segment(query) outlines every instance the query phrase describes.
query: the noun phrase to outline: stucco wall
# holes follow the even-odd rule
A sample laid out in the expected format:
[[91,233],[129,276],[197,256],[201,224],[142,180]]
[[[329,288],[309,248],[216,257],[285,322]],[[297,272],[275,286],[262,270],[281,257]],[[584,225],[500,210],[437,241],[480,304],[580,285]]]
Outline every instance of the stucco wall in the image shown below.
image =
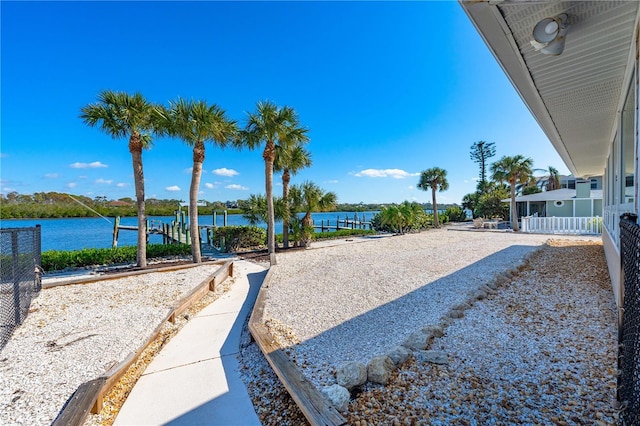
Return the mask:
[[592,216],[591,211],[591,200],[589,199],[582,200],[576,199],[574,202],[576,207],[575,208],[575,217],[590,217]]
[[560,207],[555,206],[554,201],[547,201],[546,212],[546,217],[569,217],[573,216],[573,205],[572,201],[564,201],[564,205]]

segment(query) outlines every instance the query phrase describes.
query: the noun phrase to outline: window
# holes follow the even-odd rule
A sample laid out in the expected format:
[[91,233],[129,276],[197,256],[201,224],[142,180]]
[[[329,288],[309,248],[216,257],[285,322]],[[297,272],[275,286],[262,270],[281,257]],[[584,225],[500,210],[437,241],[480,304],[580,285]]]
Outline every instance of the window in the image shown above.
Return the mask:
[[572,180],[568,180],[568,186],[567,184],[568,189],[576,189],[576,180],[574,179],[570,179]]
[[620,202],[625,203],[633,201],[635,189],[635,181],[634,177],[635,161],[634,128],[635,104],[635,100],[634,79],[628,90],[621,117],[621,155],[622,153],[621,164],[622,169],[621,178],[621,190],[622,196]]
[[590,180],[591,184],[590,188],[593,190],[597,189],[598,183],[597,179],[592,179]]
[[[554,204],[556,207],[560,207],[564,206],[564,201],[560,200],[556,200],[554,203]],[[574,188],[575,186],[575,180],[574,182]]]

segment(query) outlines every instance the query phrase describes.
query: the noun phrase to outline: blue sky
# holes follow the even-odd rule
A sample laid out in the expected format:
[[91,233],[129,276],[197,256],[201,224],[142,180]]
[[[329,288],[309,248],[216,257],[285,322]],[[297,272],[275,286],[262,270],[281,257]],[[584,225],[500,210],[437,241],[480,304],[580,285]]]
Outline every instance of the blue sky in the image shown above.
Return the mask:
[[[538,168],[554,166],[566,174],[567,169],[522,102],[457,2],[0,2],[1,10],[1,187],[2,194],[14,191],[25,194],[53,191],[114,199],[134,196],[131,159],[126,139],[116,140],[79,120],[80,107],[96,101],[97,94],[103,89],[141,93],[152,102],[166,103],[179,97],[216,103],[242,126],[247,115],[261,99],[293,107],[310,131],[313,166],[292,177],[295,184],[308,179],[337,194],[339,202],[375,202],[430,201],[432,194],[416,189],[420,171],[436,166],[447,169],[450,190],[438,194],[439,202],[454,203],[475,189],[478,167],[468,156],[472,143],[482,140],[496,142],[497,156],[521,154],[531,157]],[[260,151],[221,149],[208,145],[199,197],[208,201],[245,199],[251,194],[264,193],[264,167]],[[161,138],[143,156],[147,198],[188,199],[192,150],[179,140]]]

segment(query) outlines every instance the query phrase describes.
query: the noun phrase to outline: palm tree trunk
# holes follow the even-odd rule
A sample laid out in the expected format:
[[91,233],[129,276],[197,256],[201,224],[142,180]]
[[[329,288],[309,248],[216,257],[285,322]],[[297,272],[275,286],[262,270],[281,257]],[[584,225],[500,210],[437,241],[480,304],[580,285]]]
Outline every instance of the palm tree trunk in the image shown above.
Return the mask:
[[510,200],[511,215],[512,229],[515,231],[519,231],[519,227],[517,213],[515,197],[515,182],[511,182],[511,202]]
[[275,143],[272,141],[267,141],[263,154],[263,158],[265,161],[265,186],[267,202],[267,246],[269,254],[275,253],[275,228],[273,193],[273,164],[275,156]]
[[283,173],[282,179],[283,187],[283,201],[284,205],[283,224],[283,247],[288,249],[289,245],[289,202],[288,198],[290,178],[290,173],[288,169],[285,169]]
[[313,224],[313,222],[310,211],[307,211],[304,216],[302,222],[302,233],[301,242],[304,247],[310,247],[311,238],[308,231]]
[[433,207],[434,223],[434,227],[438,228],[439,226],[439,221],[437,205],[436,200],[436,188],[432,188],[432,203]]
[[192,177],[189,195],[189,224],[191,240],[191,250],[193,263],[201,263],[200,237],[198,223],[198,208],[197,203],[198,199],[198,195],[205,149],[203,142],[196,142],[193,151],[193,164]]
[[137,206],[137,224],[138,228],[137,243],[137,267],[147,267],[146,254],[146,246],[147,242],[146,225],[145,193],[144,188],[144,178],[142,158],[142,149],[143,145],[139,134],[135,133],[130,136],[129,147],[132,157],[134,182]]

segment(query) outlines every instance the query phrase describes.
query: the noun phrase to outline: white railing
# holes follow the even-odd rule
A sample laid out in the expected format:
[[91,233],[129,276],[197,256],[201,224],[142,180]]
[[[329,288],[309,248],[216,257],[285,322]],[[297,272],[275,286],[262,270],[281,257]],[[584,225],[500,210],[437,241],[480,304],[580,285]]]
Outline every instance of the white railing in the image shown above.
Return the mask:
[[528,233],[559,234],[579,234],[598,235],[602,233],[602,218],[597,217],[521,217],[521,231]]

